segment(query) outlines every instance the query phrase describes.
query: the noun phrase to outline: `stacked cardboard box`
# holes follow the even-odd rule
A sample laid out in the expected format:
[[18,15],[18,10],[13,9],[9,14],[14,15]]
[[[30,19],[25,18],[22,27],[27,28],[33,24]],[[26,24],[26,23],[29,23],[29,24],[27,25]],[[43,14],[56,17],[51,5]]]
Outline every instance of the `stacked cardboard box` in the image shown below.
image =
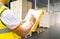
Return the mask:
[[13,1],[15,2],[11,2],[11,10],[12,10],[14,14],[18,21],[19,19],[19,22],[22,18],[22,5],[21,7],[22,4],[18,1]]
[[22,19],[24,19],[26,15],[30,8],[31,10],[32,7],[32,3],[26,0],[22,0],[22,11],[23,9],[22,15]]
[[32,3],[31,2],[27,2],[28,12],[30,8],[31,10],[32,6]]
[[43,16],[40,22],[40,27],[44,27],[49,28],[50,26],[50,13],[49,13],[46,11],[45,11]]
[[19,21],[25,18],[26,14],[27,14],[28,10],[32,8],[32,3],[27,1],[28,0],[16,0],[18,1],[11,2],[11,9],[14,13],[16,17]]
[[22,19],[24,19],[27,13],[27,7],[28,9],[27,4],[27,0],[22,0],[22,11],[23,9],[22,14]]

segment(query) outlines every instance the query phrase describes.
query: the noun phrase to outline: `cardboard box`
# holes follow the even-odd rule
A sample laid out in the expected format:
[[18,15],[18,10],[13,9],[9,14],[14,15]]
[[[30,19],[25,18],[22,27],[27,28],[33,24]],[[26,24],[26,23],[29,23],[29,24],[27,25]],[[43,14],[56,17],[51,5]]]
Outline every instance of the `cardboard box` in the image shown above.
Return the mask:
[[[19,20],[20,20],[24,19],[28,11],[28,10],[32,8],[32,3],[26,0],[16,0],[18,1],[11,2],[11,9],[14,13],[16,18]],[[20,16],[19,17],[19,15],[20,13]],[[22,18],[18,18],[20,17],[21,17]],[[18,14],[18,13],[19,13],[19,14]]]

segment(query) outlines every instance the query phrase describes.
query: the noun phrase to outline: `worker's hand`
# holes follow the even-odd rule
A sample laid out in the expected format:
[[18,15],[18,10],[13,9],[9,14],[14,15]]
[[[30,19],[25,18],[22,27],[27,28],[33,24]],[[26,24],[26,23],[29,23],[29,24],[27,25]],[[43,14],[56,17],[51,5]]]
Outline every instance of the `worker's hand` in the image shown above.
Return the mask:
[[21,22],[20,20],[20,25],[21,25],[26,22],[26,20],[22,20]]
[[32,15],[31,14],[30,22],[34,24],[35,24],[36,20],[36,18]]

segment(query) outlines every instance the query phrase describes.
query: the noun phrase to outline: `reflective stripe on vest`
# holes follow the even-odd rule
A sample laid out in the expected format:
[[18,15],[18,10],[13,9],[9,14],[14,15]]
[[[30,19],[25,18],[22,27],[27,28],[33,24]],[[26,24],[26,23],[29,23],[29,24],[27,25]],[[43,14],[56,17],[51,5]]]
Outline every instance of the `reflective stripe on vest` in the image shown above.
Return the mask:
[[11,29],[7,28],[3,29],[0,29],[0,34],[7,33],[7,32],[11,32]]
[[0,17],[2,13],[6,8],[6,7],[0,4]]
[[[8,28],[4,28],[5,29],[0,29],[0,34],[3,33],[11,32],[12,31]],[[0,16],[1,18],[1,14],[4,13],[2,12],[8,8],[0,4]],[[6,27],[7,27],[2,21],[0,17],[0,20],[1,24],[2,24]]]

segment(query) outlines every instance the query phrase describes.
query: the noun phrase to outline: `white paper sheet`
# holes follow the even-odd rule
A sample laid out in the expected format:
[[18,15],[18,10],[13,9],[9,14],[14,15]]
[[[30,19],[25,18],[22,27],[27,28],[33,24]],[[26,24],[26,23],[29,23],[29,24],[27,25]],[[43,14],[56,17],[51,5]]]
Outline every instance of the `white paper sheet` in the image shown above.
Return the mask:
[[36,22],[37,20],[40,15],[42,11],[43,10],[38,10],[30,9],[28,13],[25,18],[25,20],[29,20],[32,15],[36,18]]
[[[26,21],[28,21],[24,23],[23,26],[27,26],[29,23],[29,21],[32,15],[36,18],[36,22],[37,21],[42,11],[43,10],[40,10],[30,9],[25,18]],[[33,25],[33,27],[34,27],[34,26]]]

